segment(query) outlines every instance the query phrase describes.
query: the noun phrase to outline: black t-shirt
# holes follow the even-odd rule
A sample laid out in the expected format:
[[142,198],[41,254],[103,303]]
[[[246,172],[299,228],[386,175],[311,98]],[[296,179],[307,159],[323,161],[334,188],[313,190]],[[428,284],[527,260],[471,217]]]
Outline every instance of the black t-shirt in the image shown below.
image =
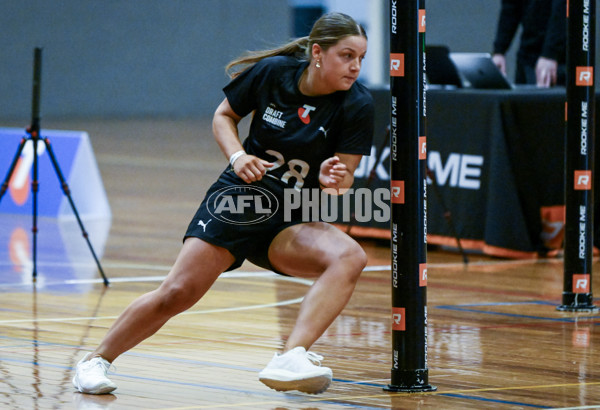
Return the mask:
[[254,112],[249,133],[243,144],[247,153],[274,163],[274,167],[268,170],[267,175],[282,181],[285,187],[305,188],[318,187],[319,164],[336,153],[368,155],[371,148],[374,123],[374,112],[373,99],[366,87],[356,82],[348,91],[339,91],[328,95],[313,97],[303,95],[298,88],[298,82],[309,62],[286,56],[265,58],[244,71],[223,89],[234,112],[242,117]]

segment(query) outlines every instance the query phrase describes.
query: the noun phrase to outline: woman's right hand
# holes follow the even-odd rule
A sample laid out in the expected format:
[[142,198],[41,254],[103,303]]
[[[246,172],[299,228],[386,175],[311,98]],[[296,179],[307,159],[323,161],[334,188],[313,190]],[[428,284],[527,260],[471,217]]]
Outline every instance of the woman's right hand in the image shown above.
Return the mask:
[[504,55],[502,54],[493,54],[492,59],[497,68],[501,71],[502,74],[506,76],[507,75],[506,64],[506,59]]
[[249,183],[261,180],[269,168],[273,167],[274,164],[250,154],[244,154],[236,159],[232,167],[236,175],[240,177],[244,182]]

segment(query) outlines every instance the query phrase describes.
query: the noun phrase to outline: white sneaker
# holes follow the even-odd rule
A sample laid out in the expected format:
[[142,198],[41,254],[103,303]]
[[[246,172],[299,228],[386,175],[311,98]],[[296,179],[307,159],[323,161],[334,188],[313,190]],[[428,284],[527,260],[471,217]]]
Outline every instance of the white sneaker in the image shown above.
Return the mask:
[[259,380],[270,388],[279,391],[297,390],[305,393],[316,394],[324,392],[330,385],[332,378],[332,372],[330,368],[320,366],[320,361],[323,357],[312,352],[307,352],[304,347],[299,346],[281,355],[276,353],[268,365],[259,374]]
[[75,375],[72,381],[75,388],[81,393],[96,394],[106,394],[111,392],[118,387],[107,377],[107,373],[111,365],[108,361],[100,357],[94,357],[88,361],[87,359],[92,353],[88,353],[80,360],[75,369]]

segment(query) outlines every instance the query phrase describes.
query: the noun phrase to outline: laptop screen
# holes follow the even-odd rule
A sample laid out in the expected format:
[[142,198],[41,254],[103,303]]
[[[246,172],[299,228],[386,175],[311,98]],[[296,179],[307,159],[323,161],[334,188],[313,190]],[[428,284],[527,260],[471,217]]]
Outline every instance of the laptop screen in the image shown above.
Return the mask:
[[478,89],[513,89],[512,85],[496,66],[493,61],[490,53],[450,53],[450,58],[463,78],[468,84],[463,85]]
[[443,45],[426,45],[426,76],[429,84],[458,87],[458,88],[462,87],[462,81],[455,65],[449,55],[450,53],[448,47]]

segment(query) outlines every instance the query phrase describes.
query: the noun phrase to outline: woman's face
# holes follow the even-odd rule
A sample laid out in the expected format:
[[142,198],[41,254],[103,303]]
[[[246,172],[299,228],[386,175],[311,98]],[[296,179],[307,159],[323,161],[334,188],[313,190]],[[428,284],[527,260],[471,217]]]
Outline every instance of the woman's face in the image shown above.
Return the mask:
[[320,78],[324,81],[324,85],[332,90],[332,92],[350,89],[358,77],[367,49],[367,41],[365,37],[358,35],[345,37],[325,51],[319,48],[317,55],[313,55],[320,63]]

